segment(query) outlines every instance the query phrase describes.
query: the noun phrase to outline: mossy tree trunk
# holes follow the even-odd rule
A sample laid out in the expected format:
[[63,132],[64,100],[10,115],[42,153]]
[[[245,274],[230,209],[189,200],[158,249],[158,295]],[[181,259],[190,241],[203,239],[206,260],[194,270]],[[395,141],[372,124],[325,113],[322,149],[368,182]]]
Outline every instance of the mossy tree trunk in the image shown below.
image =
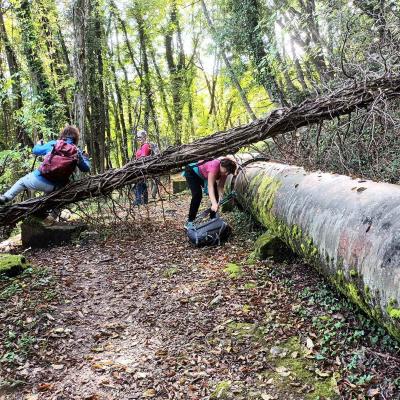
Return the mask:
[[238,201],[256,217],[273,234],[279,237],[296,253],[304,257],[306,261],[315,266],[343,293],[369,315],[381,323],[394,336],[400,340],[400,248],[399,243],[400,221],[400,186],[361,180],[341,175],[324,173],[306,173],[304,169],[299,167],[269,162],[259,162],[248,165],[237,177],[234,188],[238,195]]
[[22,0],[16,4],[15,11],[21,31],[22,37],[23,49],[37,94],[44,106],[44,113],[46,121],[46,127],[53,135],[58,133],[60,123],[63,121],[63,112],[60,100],[56,92],[52,86],[46,73],[44,64],[40,56],[40,50],[35,43],[39,43],[35,26],[31,13],[31,3],[27,0]]

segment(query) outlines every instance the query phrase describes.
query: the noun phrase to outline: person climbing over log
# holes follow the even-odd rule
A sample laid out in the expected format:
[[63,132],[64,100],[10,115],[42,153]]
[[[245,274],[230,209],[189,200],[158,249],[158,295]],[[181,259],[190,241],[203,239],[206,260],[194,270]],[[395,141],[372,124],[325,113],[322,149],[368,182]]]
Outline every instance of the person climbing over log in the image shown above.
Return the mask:
[[71,125],[66,125],[61,132],[58,140],[54,140],[44,143],[42,139],[33,147],[32,153],[37,156],[45,156],[44,160],[39,168],[19,179],[10,189],[0,196],[0,204],[3,205],[12,200],[20,193],[27,189],[34,191],[40,191],[48,194],[66,185],[69,181],[71,176],[77,167],[83,172],[90,172],[90,163],[87,153],[82,152],[77,146],[80,134],[78,128]]
[[192,197],[189,210],[188,219],[185,225],[185,229],[189,229],[193,228],[197,213],[201,203],[203,190],[209,196],[211,203],[210,219],[215,218],[219,207],[219,199],[222,199],[224,191],[225,182],[228,175],[235,173],[237,166],[235,162],[229,158],[223,158],[221,159],[216,159],[206,162],[202,160],[196,163],[192,163],[185,167],[184,175],[191,193]]
[[[144,157],[150,156],[152,152],[151,145],[147,140],[147,133],[145,130],[141,130],[136,133],[136,138],[139,143],[139,147],[135,154],[135,158],[138,159]],[[137,206],[143,205],[148,203],[148,191],[146,181],[146,179],[142,179],[135,184],[134,187],[135,200],[134,205]]]

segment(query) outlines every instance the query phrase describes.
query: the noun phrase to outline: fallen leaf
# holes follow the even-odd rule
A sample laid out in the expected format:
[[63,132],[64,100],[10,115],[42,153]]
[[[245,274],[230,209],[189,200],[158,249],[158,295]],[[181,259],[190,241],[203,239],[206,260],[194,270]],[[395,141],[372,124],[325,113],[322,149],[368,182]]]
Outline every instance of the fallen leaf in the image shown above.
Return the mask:
[[147,389],[143,394],[143,397],[149,398],[157,396],[156,395],[156,391],[154,389],[150,388],[151,389]]
[[380,394],[380,392],[379,388],[373,388],[369,389],[367,393],[368,397],[374,397]]
[[312,350],[314,348],[314,344],[312,340],[308,337],[307,337],[306,341],[306,345],[308,349]]
[[40,383],[37,388],[39,389],[37,390],[43,392],[49,390],[53,387],[53,384],[51,383]]
[[320,376],[321,377],[326,377],[330,376],[330,373],[322,371],[317,368],[315,370],[316,375]]
[[37,400],[39,396],[39,394],[29,394],[25,396],[24,399],[25,400]]
[[276,397],[272,395],[264,393],[262,393],[261,396],[262,399],[265,400],[272,400],[276,399]]
[[290,375],[291,372],[286,368],[282,366],[280,367],[278,367],[275,369],[278,374],[285,377]]

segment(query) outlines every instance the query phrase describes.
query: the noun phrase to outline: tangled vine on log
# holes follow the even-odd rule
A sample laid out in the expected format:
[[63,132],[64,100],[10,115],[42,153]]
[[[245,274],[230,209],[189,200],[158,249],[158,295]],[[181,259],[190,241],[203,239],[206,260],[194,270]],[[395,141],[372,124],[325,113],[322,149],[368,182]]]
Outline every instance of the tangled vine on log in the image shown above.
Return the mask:
[[380,100],[391,99],[400,95],[400,75],[386,77],[339,89],[328,95],[306,100],[298,105],[290,108],[282,108],[274,110],[265,118],[256,120],[249,124],[237,127],[226,131],[222,131],[188,144],[177,147],[170,147],[160,155],[144,158],[127,163],[123,168],[109,170],[104,173],[77,181],[71,183],[61,189],[43,197],[31,199],[17,204],[4,207],[0,210],[0,226],[12,225],[33,213],[59,207],[93,197],[109,194],[114,190],[136,182],[144,177],[159,176],[174,171],[191,162],[201,159],[205,159],[235,152],[244,146],[294,130],[300,127],[331,119],[354,112],[358,109],[366,108]]

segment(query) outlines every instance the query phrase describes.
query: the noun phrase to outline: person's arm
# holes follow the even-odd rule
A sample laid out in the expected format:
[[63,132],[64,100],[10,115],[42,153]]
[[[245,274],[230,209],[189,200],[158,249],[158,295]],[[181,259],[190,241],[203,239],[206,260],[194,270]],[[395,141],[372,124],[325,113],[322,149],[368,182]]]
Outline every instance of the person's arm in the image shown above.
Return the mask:
[[87,153],[82,153],[82,152],[79,148],[78,150],[78,163],[77,165],[80,171],[85,172],[89,172],[90,170],[90,162]]
[[45,143],[41,140],[33,147],[32,152],[34,155],[39,156],[43,156],[47,154],[52,151],[54,144],[55,146],[56,141],[52,141]]
[[217,185],[218,193],[219,197],[219,201],[221,201],[223,197],[224,193],[226,178],[228,177],[224,176],[220,178]]
[[217,212],[219,207],[215,192],[216,174],[214,173],[209,172],[208,175],[208,185],[209,197],[212,203],[211,208],[212,211]]

